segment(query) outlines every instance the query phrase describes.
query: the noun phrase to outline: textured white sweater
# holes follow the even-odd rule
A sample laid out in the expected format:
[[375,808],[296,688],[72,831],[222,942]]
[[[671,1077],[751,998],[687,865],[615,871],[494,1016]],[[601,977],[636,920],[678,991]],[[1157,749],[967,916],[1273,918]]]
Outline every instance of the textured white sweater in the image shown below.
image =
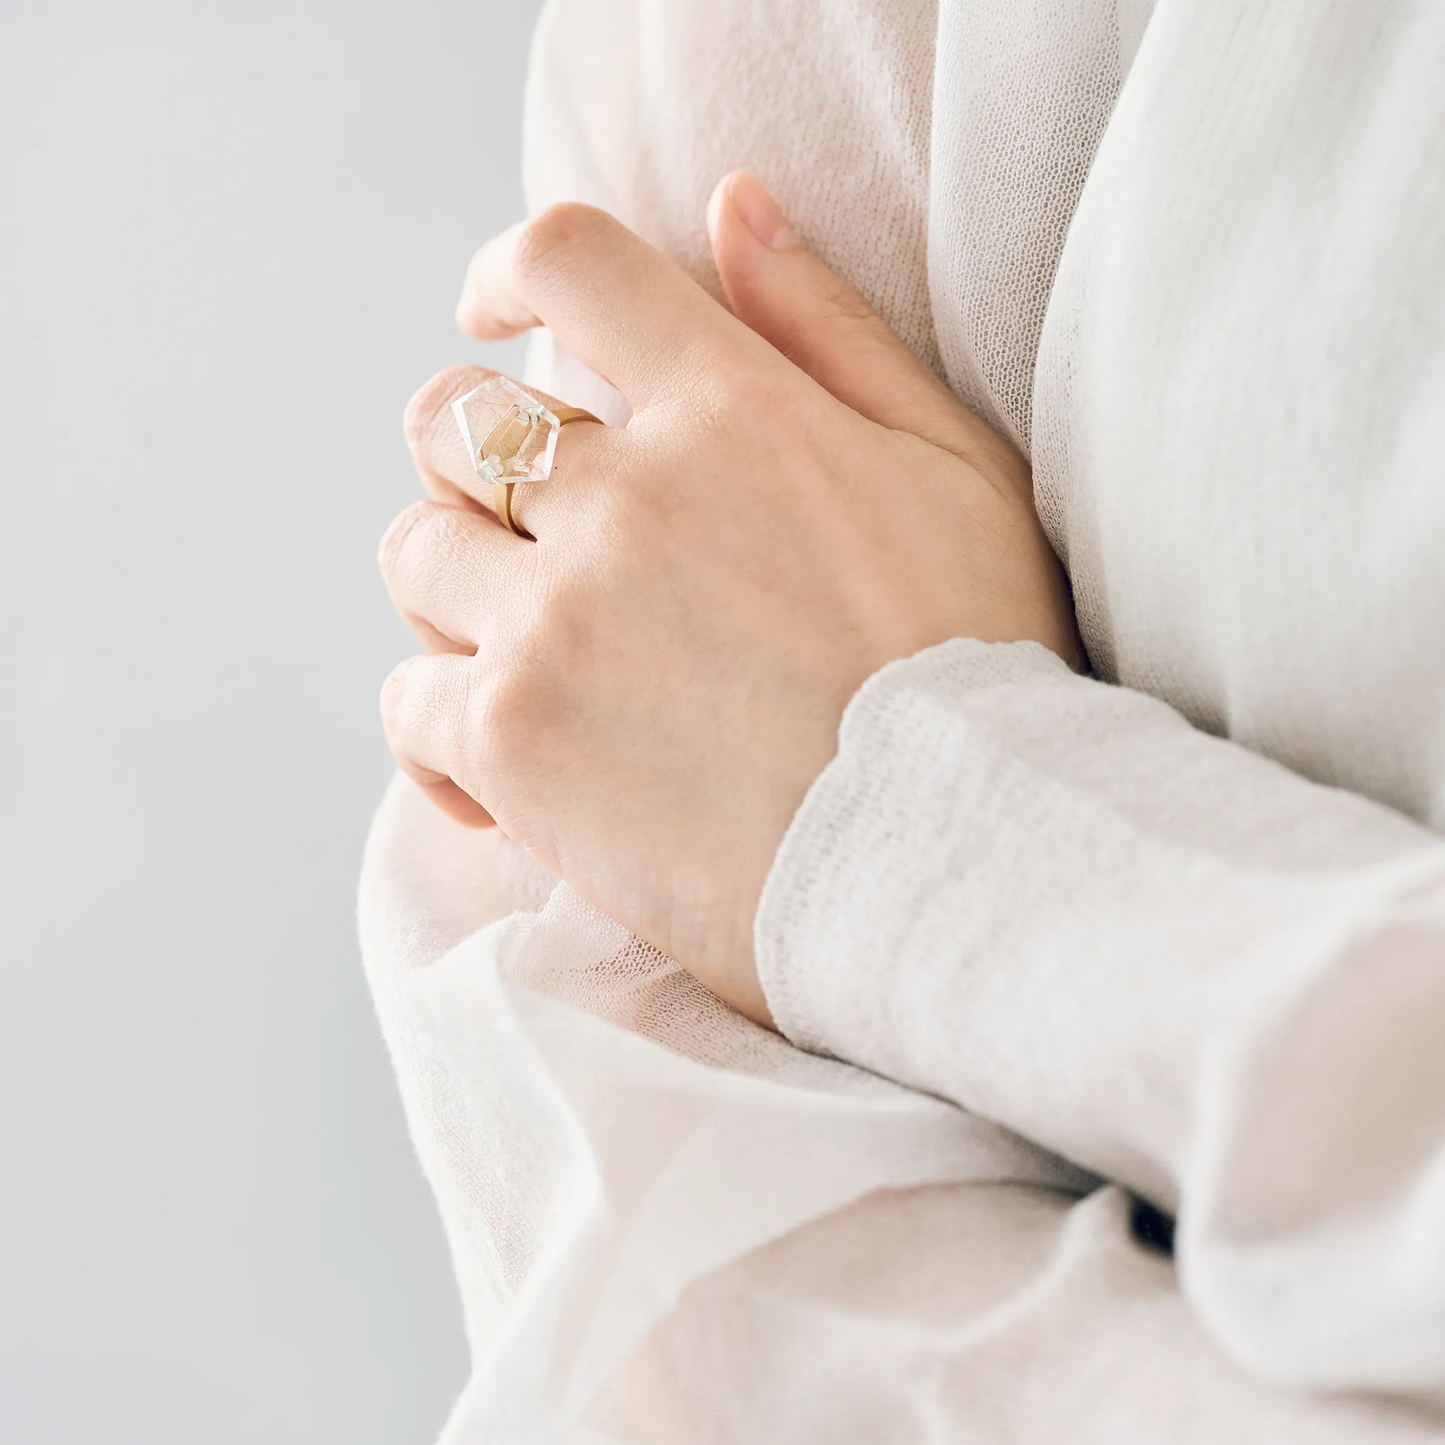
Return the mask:
[[[820,254],[854,280],[960,395],[1031,451],[1039,510],[1071,576],[1096,679],[1075,678],[1040,648],[955,641],[882,670],[850,704],[835,760],[811,790],[773,866],[756,926],[764,987],[791,1047],[719,1006],[673,965],[544,879],[502,838],[456,830],[399,782],[379,815],[362,885],[362,942],[423,1162],[437,1190],[457,1262],[477,1368],[447,1442],[1401,1441],[1445,1436],[1445,609],[1445,4],[1373,4],[972,0],[559,0],[546,13],[534,58],[525,155],[530,200],[604,204],[712,286],[702,220],[712,183],[737,164],[755,168]],[[534,379],[622,421],[616,397],[543,344]],[[1134,1237],[1126,1189],[1179,1216],[1176,1264]]]

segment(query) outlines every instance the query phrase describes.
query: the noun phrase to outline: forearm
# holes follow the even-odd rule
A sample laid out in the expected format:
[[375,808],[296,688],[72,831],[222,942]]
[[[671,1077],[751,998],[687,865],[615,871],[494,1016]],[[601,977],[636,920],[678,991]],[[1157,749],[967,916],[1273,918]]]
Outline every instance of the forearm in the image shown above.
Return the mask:
[[1300,1383],[1410,1390],[1437,1387],[1445,1370],[1445,1279],[1428,1280],[1429,1261],[1445,1257],[1445,1213],[1428,1200],[1445,1124],[1445,1070],[1436,1061],[1445,997],[1445,846],[1437,836],[1364,799],[1314,785],[1244,750],[1191,729],[1174,711],[1140,694],[1074,677],[1039,649],[958,642],[885,669],[855,699],[842,728],[839,756],[810,794],[779,854],[758,915],[759,968],[775,1018],[797,1042],[838,1054],[995,1118],[1181,1212],[1181,1264],[1187,1291],[1230,1349],[1258,1370]]

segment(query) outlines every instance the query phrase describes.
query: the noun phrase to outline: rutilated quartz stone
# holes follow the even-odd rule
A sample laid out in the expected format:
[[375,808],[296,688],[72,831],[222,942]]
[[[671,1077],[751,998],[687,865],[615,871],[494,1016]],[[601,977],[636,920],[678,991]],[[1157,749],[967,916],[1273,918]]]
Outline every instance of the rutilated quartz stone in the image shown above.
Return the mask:
[[491,483],[545,480],[551,473],[560,422],[546,406],[501,375],[494,376],[452,403],[452,409],[470,457],[483,481]]

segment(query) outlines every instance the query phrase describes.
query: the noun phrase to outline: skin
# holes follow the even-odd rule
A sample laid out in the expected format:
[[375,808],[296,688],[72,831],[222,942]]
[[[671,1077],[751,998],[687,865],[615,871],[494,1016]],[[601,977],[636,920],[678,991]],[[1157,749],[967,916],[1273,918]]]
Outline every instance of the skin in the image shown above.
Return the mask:
[[516,514],[536,543],[505,531],[455,437],[449,402],[491,373],[472,366],[443,371],[412,399],[406,433],[431,498],[403,511],[382,540],[379,563],[392,598],[429,650],[390,675],[380,699],[387,739],[401,767],[449,814],[473,825],[495,825],[599,908],[666,952],[742,1013],[771,1024],[753,956],[753,920],[771,861],[804,794],[835,753],[839,721],[850,696],[880,666],[952,637],[1040,642],[1077,667],[1082,658],[1065,577],[1037,522],[1026,461],[957,401],[852,288],[816,260],[754,177],[739,171],[721,181],[708,208],[709,233],[731,313],[622,224],[588,206],[560,205],[494,239],[471,261],[457,319],[472,336],[497,340],[539,324],[625,394],[635,413],[625,429],[576,422],[563,430],[551,479],[516,489]]

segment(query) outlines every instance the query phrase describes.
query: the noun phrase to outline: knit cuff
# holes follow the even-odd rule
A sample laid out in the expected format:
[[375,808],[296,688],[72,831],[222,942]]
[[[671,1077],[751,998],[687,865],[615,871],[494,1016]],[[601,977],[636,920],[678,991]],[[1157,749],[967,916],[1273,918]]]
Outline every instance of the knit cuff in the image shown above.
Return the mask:
[[888,665],[868,679],[849,703],[840,724],[838,754],[813,783],[782,841],[762,893],[755,923],[755,950],[761,984],[777,1027],[798,1047],[829,1053],[830,1021],[850,983],[846,961],[837,957],[839,916],[850,919],[848,951],[854,964],[871,955],[886,972],[892,937],[906,923],[910,894],[928,886],[927,868],[920,865],[916,802],[956,783],[956,760],[936,757],[936,710],[970,693],[975,706],[988,704],[976,694],[1026,685],[1053,691],[1078,680],[1055,654],[1032,642],[1003,644],[954,639]]

